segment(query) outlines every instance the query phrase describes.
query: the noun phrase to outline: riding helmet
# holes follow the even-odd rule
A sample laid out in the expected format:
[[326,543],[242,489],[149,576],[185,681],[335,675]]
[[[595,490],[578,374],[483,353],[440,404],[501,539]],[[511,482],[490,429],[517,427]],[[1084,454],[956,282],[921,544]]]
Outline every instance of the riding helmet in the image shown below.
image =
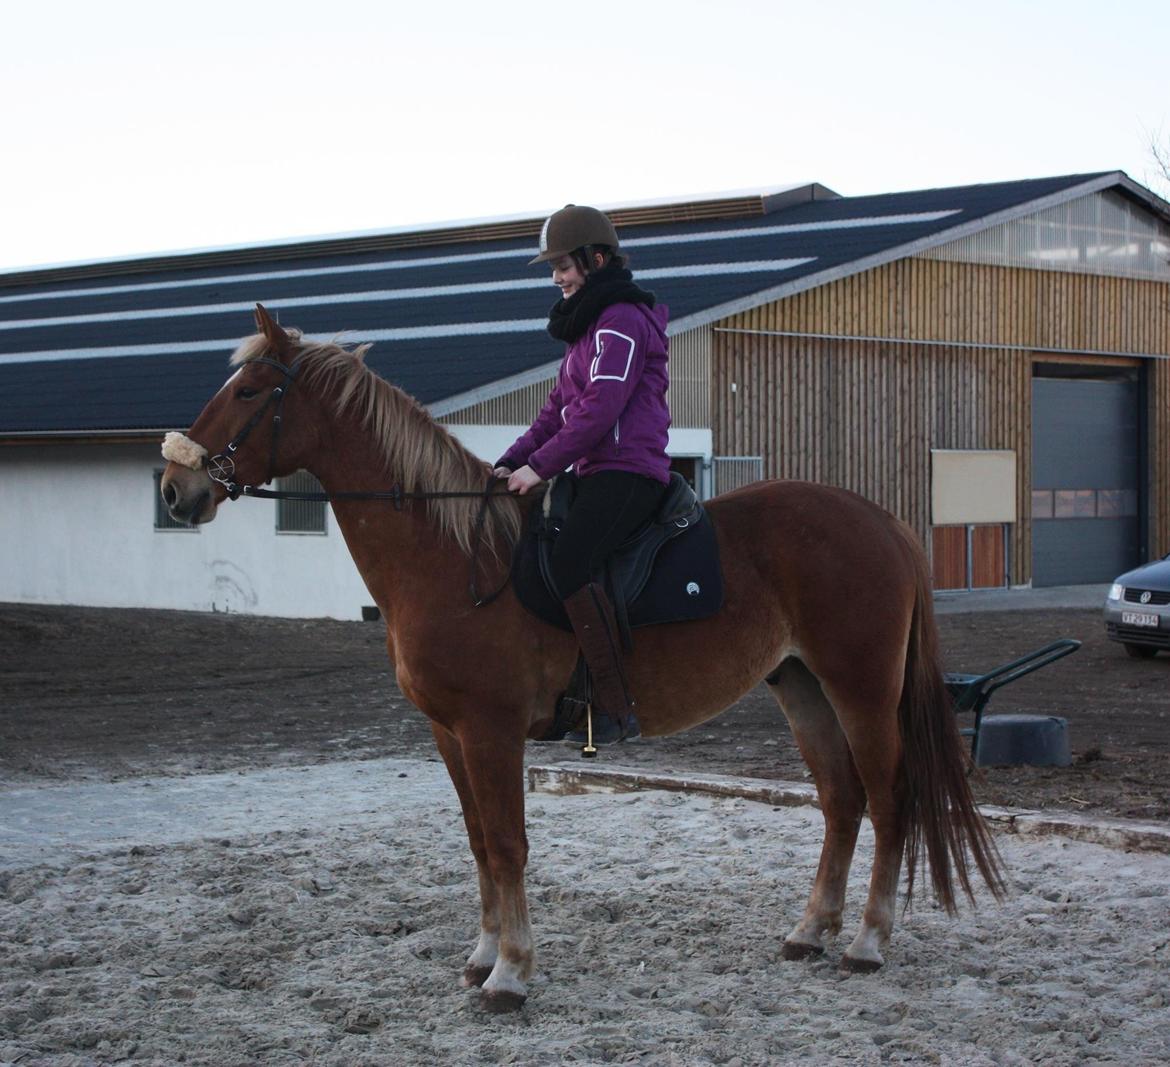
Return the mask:
[[613,225],[604,213],[592,207],[569,204],[548,217],[542,228],[540,236],[539,254],[529,261],[530,265],[554,260],[585,246],[602,245],[615,250],[618,246],[618,235]]

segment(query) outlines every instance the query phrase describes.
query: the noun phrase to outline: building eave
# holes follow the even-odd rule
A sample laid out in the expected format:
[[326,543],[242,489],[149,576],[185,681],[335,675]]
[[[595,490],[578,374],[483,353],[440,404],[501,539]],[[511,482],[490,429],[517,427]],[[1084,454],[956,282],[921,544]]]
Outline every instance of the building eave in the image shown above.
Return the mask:
[[98,444],[121,443],[147,443],[159,440],[174,427],[145,429],[60,430],[48,431],[0,431],[0,446],[8,446],[38,444]]

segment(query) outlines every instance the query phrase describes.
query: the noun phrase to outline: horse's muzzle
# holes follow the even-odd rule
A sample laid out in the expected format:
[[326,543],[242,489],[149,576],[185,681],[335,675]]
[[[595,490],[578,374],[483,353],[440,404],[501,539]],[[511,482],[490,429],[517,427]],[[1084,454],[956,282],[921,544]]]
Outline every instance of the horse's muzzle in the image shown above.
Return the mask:
[[170,515],[174,520],[195,525],[204,524],[213,520],[216,514],[217,506],[214,490],[220,487],[214,485],[204,470],[195,471],[171,463],[164,472],[160,486],[161,495]]

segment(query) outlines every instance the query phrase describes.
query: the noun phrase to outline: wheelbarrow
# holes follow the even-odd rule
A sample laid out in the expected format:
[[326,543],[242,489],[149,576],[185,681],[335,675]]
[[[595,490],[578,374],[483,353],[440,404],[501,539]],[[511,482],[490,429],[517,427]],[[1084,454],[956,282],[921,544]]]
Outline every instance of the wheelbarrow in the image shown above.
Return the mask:
[[1001,665],[983,674],[944,673],[944,682],[951,697],[956,714],[974,712],[974,726],[960,730],[961,735],[972,737],[971,750],[973,758],[977,754],[979,736],[985,708],[994,692],[1003,686],[1071,654],[1081,646],[1081,641],[1065,638],[1053,642],[1010,662]]

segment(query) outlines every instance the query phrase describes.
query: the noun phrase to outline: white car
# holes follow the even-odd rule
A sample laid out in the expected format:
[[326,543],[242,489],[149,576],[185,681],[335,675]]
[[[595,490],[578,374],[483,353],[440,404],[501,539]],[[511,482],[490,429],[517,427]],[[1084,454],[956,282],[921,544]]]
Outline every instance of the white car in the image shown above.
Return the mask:
[[1107,636],[1112,640],[1122,643],[1129,655],[1136,658],[1150,658],[1160,649],[1170,651],[1170,555],[1164,558],[1139,567],[1118,577],[1111,587],[1106,600],[1104,615]]

